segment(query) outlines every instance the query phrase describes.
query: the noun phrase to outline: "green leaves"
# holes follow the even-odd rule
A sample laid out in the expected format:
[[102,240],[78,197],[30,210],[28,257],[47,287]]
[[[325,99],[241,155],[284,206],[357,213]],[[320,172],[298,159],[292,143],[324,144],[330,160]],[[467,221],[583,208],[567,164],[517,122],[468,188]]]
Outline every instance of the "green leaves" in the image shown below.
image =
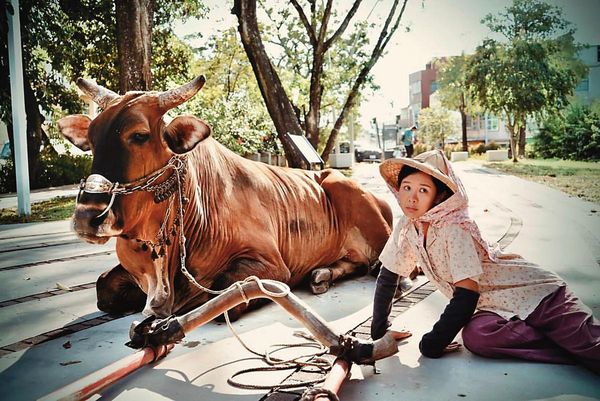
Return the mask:
[[446,109],[435,107],[429,107],[420,111],[419,116],[419,123],[420,127],[419,132],[419,139],[422,140],[431,145],[443,147],[447,138],[455,134],[456,127],[451,117],[450,112]]
[[588,105],[572,104],[558,114],[546,116],[539,133],[535,138],[534,147],[537,154],[542,157],[547,158],[555,157],[564,159],[583,160],[600,160],[600,114],[596,113]]
[[541,1],[514,0],[512,6],[507,7],[505,12],[497,16],[487,15],[483,21],[492,31],[502,33],[508,40],[505,44],[488,38],[478,48],[468,63],[466,79],[471,95],[486,110],[498,115],[505,115],[511,136],[511,145],[515,144],[515,136],[520,127],[525,127],[527,117],[539,116],[549,111],[553,112],[568,103],[568,97],[572,92],[585,69],[575,59],[575,53],[578,47],[573,41],[572,31],[568,22],[564,20],[560,9],[546,4]]
[[562,31],[573,32],[570,27],[570,23],[562,18],[562,10],[558,7],[550,5],[540,0],[513,0],[513,4],[507,7],[504,12],[496,16],[489,14],[484,17],[481,22],[487,26],[491,31],[503,34],[510,41],[519,38],[526,40],[548,39]]
[[212,128],[212,134],[219,142],[233,151],[242,155],[264,151],[276,151],[275,132],[272,121],[266,109],[250,64],[238,39],[236,30],[233,28],[207,38],[205,49],[198,49],[199,58],[193,68],[195,74],[204,74],[208,79],[200,94],[181,106],[182,110],[198,116],[206,121]]

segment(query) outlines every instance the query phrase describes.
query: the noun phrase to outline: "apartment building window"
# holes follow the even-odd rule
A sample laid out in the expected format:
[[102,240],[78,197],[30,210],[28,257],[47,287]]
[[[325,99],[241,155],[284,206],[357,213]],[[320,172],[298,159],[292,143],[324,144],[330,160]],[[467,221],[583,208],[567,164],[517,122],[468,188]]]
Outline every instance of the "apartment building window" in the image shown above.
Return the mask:
[[479,125],[480,120],[479,116],[475,116],[467,115],[466,122],[467,129],[476,131],[480,129],[480,123]]
[[596,46],[597,52],[597,62],[600,62],[600,46]]
[[430,87],[430,92],[431,94],[435,92],[438,88],[438,84],[437,81],[432,81]]
[[580,81],[580,82],[575,89],[576,92],[588,92],[589,90],[589,78],[584,78],[584,79]]
[[410,84],[410,94],[416,95],[421,93],[421,82],[419,81],[417,81]]
[[490,115],[486,116],[486,130],[489,131],[498,131],[499,127],[499,125],[498,118],[494,116]]

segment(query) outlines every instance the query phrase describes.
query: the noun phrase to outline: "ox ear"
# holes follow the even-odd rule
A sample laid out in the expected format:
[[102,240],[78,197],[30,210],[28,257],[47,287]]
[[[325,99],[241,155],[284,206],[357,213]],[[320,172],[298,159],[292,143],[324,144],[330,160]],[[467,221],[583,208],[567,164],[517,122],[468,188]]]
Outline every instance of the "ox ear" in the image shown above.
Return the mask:
[[80,149],[84,151],[90,150],[90,145],[88,139],[88,129],[92,119],[86,115],[78,114],[64,117],[57,122],[59,130],[68,140]]
[[171,121],[165,130],[164,137],[170,149],[174,152],[180,154],[191,151],[196,145],[211,135],[211,130],[209,126],[201,120],[193,116],[178,116]]

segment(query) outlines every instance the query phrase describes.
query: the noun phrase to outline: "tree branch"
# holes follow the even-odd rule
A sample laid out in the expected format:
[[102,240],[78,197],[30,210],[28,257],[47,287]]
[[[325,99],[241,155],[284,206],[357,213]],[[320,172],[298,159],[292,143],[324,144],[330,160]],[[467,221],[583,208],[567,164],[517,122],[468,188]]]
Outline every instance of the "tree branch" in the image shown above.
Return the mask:
[[370,71],[380,57],[399,25],[407,4],[408,0],[404,0],[401,9],[393,27],[388,34],[387,30],[395,14],[399,0],[395,0],[393,5],[387,18],[377,43],[372,51],[370,59],[361,70],[357,78],[353,84],[350,92],[338,117],[322,153],[322,159],[326,161],[330,153],[334,146],[339,131],[348,113],[353,106],[361,86],[363,85]]
[[[325,42],[325,36],[327,32],[327,28],[331,14],[332,0],[328,0],[324,11],[321,23],[319,30],[318,40],[318,44],[321,45]],[[327,49],[323,49],[324,53]]]
[[296,9],[301,21],[305,28],[310,41],[312,46],[316,48],[317,40],[315,34],[314,29],[309,22],[302,8],[296,0],[291,0],[291,2],[295,9]]
[[343,33],[347,27],[350,21],[353,17],[361,4],[362,0],[356,0],[346,16],[336,31],[325,43],[325,51],[329,49],[329,48]]

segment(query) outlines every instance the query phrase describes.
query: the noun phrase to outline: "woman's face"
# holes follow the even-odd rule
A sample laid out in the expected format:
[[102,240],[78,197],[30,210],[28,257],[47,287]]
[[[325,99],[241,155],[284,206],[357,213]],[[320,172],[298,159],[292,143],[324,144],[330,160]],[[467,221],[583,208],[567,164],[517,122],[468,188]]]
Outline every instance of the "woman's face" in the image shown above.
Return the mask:
[[420,217],[433,207],[437,192],[436,187],[431,176],[420,171],[409,175],[402,180],[399,189],[400,205],[404,215],[411,219],[416,219]]

